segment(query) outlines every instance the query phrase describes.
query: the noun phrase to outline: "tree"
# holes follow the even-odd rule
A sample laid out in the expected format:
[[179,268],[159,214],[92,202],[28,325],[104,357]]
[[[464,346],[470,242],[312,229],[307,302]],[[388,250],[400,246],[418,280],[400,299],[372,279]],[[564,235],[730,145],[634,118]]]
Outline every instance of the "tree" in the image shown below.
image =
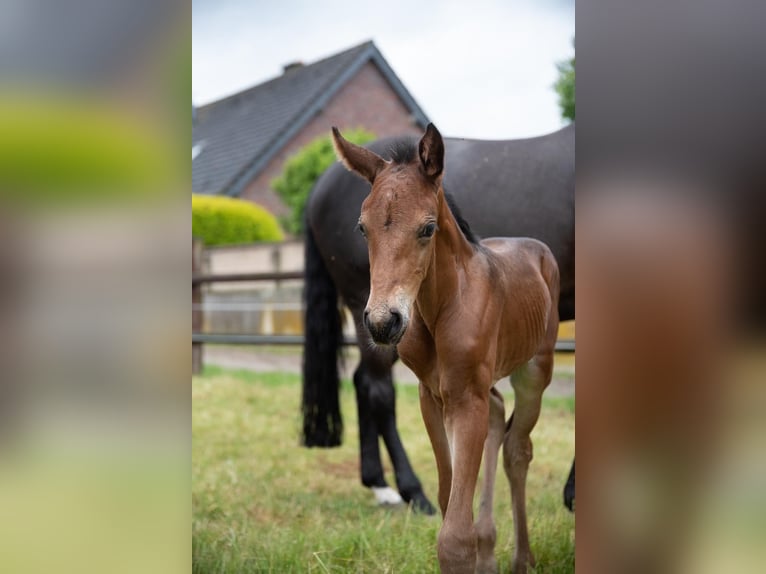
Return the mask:
[[575,119],[575,55],[571,59],[557,64],[559,75],[554,87],[559,97],[559,104],[562,117],[574,121]]
[[[288,232],[297,235],[303,233],[305,205],[309,194],[314,184],[319,177],[336,159],[331,140],[329,135],[316,139],[305,146],[296,154],[286,161],[282,174],[271,182],[272,187],[291,210],[290,214],[282,219],[281,223]],[[344,138],[360,146],[375,139],[375,134],[361,129],[344,131]]]

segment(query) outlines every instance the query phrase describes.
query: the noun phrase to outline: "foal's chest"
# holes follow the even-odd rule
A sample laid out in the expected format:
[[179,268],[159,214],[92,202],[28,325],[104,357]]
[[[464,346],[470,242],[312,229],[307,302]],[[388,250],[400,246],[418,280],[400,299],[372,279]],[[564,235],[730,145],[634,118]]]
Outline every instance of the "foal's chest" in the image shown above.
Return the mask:
[[420,381],[430,389],[433,393],[438,394],[438,365],[435,344],[432,336],[425,325],[418,311],[414,310],[410,325],[402,340],[397,347],[398,354],[404,364],[413,371]]

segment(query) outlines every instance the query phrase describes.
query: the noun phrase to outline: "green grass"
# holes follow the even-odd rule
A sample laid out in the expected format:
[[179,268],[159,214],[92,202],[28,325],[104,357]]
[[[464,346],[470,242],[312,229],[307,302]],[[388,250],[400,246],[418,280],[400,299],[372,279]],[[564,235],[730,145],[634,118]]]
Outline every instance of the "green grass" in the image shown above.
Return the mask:
[[[356,411],[352,386],[345,380],[342,389],[342,405],[346,429],[343,447],[332,449],[304,449],[298,445],[300,422],[300,377],[292,374],[237,371],[208,367],[202,376],[193,378],[193,444],[192,451],[193,571],[201,574],[261,572],[437,572],[435,542],[441,519],[414,515],[404,508],[386,509],[375,506],[371,493],[360,484]],[[538,562],[537,572],[574,572],[574,518],[561,504],[561,493],[574,450],[574,398],[545,399],[540,421],[533,434],[535,458],[530,468],[528,484],[528,508],[531,543]],[[436,498],[436,470],[430,446],[419,412],[416,385],[398,386],[397,417],[401,436],[426,492],[434,503]],[[501,464],[496,487],[495,512],[498,534],[496,553],[503,572],[509,571],[513,545],[510,497]],[[393,484],[391,468],[386,457],[387,478]],[[512,397],[507,397],[507,413],[512,407]]]

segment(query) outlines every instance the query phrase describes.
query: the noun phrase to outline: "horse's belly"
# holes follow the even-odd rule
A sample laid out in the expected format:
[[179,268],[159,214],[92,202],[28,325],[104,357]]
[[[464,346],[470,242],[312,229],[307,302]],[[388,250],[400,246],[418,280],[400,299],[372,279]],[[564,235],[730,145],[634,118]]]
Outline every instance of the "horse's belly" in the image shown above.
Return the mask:
[[516,369],[533,358],[540,348],[544,344],[551,310],[550,298],[542,292],[538,300],[528,301],[526,305],[517,307],[504,322],[505,327],[499,337],[496,355],[496,377],[501,378],[507,376]]
[[522,347],[514,347],[503,352],[499,351],[495,369],[494,379],[498,380],[508,376],[514,371],[531,360],[540,346],[528,344]]

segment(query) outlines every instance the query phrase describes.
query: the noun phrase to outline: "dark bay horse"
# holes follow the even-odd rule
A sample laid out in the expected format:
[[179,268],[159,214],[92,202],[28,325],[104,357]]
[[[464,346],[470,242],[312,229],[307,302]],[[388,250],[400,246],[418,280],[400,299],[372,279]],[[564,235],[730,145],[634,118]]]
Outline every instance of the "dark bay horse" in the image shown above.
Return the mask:
[[[361,207],[358,229],[367,240],[370,264],[371,289],[362,320],[376,345],[396,349],[405,364],[418,375],[421,411],[435,456],[439,480],[439,504],[444,521],[438,537],[438,557],[442,573],[498,572],[494,551],[496,531],[492,514],[494,486],[499,449],[503,446],[504,467],[511,489],[515,536],[513,573],[524,574],[534,562],[528,539],[525,498],[526,477],[533,450],[530,435],[539,417],[543,392],[551,380],[558,327],[559,270],[553,254],[543,242],[528,238],[491,238],[480,241],[460,226],[446,200],[442,183],[444,168],[444,145],[441,135],[431,123],[416,148],[413,144],[397,146],[390,161],[369,150],[348,142],[333,127],[333,144],[344,165],[369,181],[371,190]],[[506,425],[503,397],[494,387],[498,380],[510,375],[514,393],[514,410]],[[485,465],[479,516],[474,525],[473,500],[482,459]]]
[[[396,502],[398,495],[386,484],[378,441],[382,438],[392,462],[398,490],[402,498],[420,512],[434,512],[411,466],[396,428],[395,397],[391,368],[397,357],[394,349],[372,348],[362,315],[370,292],[369,262],[366,243],[355,230],[361,206],[371,186],[336,163],[317,182],[306,206],[306,308],[303,377],[303,441],[306,446],[330,447],[341,444],[342,424],[338,399],[338,358],[342,340],[341,324],[337,308],[339,296],[353,315],[361,358],[353,377],[358,408],[362,484],[375,490],[378,500]],[[574,319],[574,244],[575,128],[573,124],[551,134],[527,139],[499,141],[445,139],[445,160],[450,166],[443,183],[479,236],[528,236],[548,244],[557,260],[561,279],[559,314],[562,321]],[[389,157],[396,139],[383,139],[367,146],[382,157]]]

